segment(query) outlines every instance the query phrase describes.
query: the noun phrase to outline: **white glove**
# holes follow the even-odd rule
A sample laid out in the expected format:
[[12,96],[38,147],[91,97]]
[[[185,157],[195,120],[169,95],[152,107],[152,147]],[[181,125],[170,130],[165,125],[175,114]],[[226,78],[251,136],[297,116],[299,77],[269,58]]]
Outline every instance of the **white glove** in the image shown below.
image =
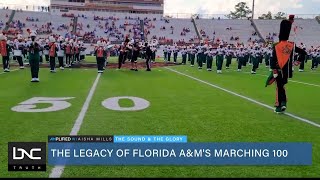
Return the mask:
[[273,74],[273,77],[276,78],[278,77],[278,74]]

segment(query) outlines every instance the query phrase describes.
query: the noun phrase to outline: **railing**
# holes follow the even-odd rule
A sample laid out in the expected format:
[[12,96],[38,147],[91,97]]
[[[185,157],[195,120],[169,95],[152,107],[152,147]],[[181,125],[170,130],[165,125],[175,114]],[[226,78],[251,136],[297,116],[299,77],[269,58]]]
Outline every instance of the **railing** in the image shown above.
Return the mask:
[[[190,19],[192,17],[202,19],[229,19],[227,16],[227,14],[200,14],[182,13],[164,13],[164,17],[165,16],[173,18],[188,18]],[[294,14],[295,15],[295,19],[315,19],[320,14],[301,14],[287,13],[289,14],[284,14],[283,18],[284,17],[288,17],[290,14]],[[255,14],[254,17],[254,19],[258,19],[263,14]],[[244,19],[249,19],[247,18],[241,18]]]
[[15,14],[15,10],[12,10],[11,14],[7,22],[6,21],[6,26],[3,31],[8,31],[9,27],[9,25],[12,21]]
[[251,19],[250,22],[251,20],[251,24],[257,33],[261,40],[265,43],[266,41],[262,35],[260,31],[256,25],[254,21],[254,20]]
[[202,38],[200,35],[196,22],[194,18],[192,18],[192,22],[194,26],[196,33],[199,39],[201,40]]
[[29,11],[44,12],[48,12],[49,10],[49,6],[45,4],[40,4],[40,3],[36,5],[34,4],[25,4],[21,5],[15,4],[8,4],[0,3],[0,9],[5,9],[9,8],[7,9],[18,10]]
[[[15,4],[9,4],[1,3],[0,1],[0,9],[4,9],[5,8],[17,10],[31,11],[44,12],[48,12],[49,10],[49,5],[45,3],[33,4],[25,4],[21,5]],[[174,18],[176,18],[191,19],[192,15],[194,18],[205,19],[228,19],[227,14],[202,14],[182,13],[165,13],[162,15]],[[295,18],[298,19],[315,19],[320,14],[299,14],[291,13],[288,13],[284,14],[284,17],[288,17],[291,14],[295,14]],[[254,14],[254,19],[258,19],[263,14]],[[246,19],[248,18],[244,18],[242,19]],[[273,16],[275,15],[274,13]]]

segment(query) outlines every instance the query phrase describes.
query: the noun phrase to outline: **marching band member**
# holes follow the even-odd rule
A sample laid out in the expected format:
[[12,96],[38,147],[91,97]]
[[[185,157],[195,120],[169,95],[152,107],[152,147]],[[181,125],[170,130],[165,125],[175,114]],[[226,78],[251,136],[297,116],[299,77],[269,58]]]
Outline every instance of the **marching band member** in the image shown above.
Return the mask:
[[9,68],[10,70],[9,59],[10,47],[7,43],[7,39],[5,35],[1,34],[0,35],[0,47],[2,59],[4,72],[10,72],[10,71]]
[[259,60],[260,52],[258,44],[255,44],[255,45],[254,49],[255,48],[252,52],[252,67],[251,74],[256,74],[256,69],[258,68],[259,64]]
[[259,65],[262,64],[263,60],[263,54],[264,56],[263,47],[260,45],[258,46],[259,50],[258,60],[259,60],[258,67],[259,69]]
[[70,57],[71,59],[70,60],[71,62],[69,67],[73,67],[71,66],[74,65],[74,61],[75,59],[74,54],[75,56],[75,50],[74,52],[75,49],[74,48],[75,44],[73,39],[70,39],[69,46],[70,44]]
[[190,53],[191,46],[187,46],[186,48],[187,52],[186,50],[187,54],[187,57],[189,63],[191,60],[191,51]]
[[318,53],[316,63],[315,69],[316,67],[317,69],[320,62],[320,47],[318,47]]
[[46,42],[43,49],[43,53],[45,56],[46,63],[47,62],[49,62],[49,39],[46,39]]
[[[126,59],[124,59],[124,60],[128,59],[129,63],[130,61],[132,66],[134,65],[132,60],[132,56],[133,52],[134,41],[130,40],[132,41],[129,41],[126,47],[126,53],[127,51],[126,55]],[[125,62],[126,61],[123,61],[123,65]],[[134,68],[130,69],[133,70],[134,70]]]
[[213,50],[212,46],[210,45],[208,49],[204,53],[206,57],[207,67],[207,71],[212,71],[212,67],[213,57],[215,53]]
[[233,52],[230,45],[228,45],[226,51],[226,69],[229,69],[232,61],[233,53]]
[[167,62],[170,62],[172,52],[172,48],[169,44],[167,51]]
[[152,53],[151,60],[152,63],[155,63],[156,55],[157,49],[155,45],[154,44],[151,48]]
[[245,67],[246,67],[247,63],[250,62],[249,64],[249,66],[251,62],[252,64],[252,58],[250,52],[251,54],[251,49],[250,49],[246,47],[242,48],[244,49],[244,57],[242,66]]
[[140,50],[141,48],[140,54],[140,58],[143,60],[147,59],[146,58],[146,51],[145,53],[146,48],[145,48],[144,44],[141,44],[144,42],[140,41],[139,44]]
[[145,71],[151,71],[151,63],[150,63],[152,55],[152,51],[150,46],[151,45],[146,42],[145,44],[146,58],[146,64],[147,70]]
[[105,70],[106,65],[107,66],[108,61],[107,57],[108,59],[108,55],[109,51],[108,45],[104,39],[102,42],[104,47],[106,51],[106,55],[104,61],[104,65],[103,69]]
[[248,62],[249,66],[252,66],[253,55],[255,50],[254,50],[253,46],[249,46],[251,47],[248,49],[249,58],[249,62],[248,60],[249,64]]
[[190,56],[191,62],[190,60],[191,67],[194,67],[195,58],[197,50],[193,47],[195,46],[193,44],[190,49]]
[[58,40],[60,42],[57,45],[57,50],[58,48],[57,55],[59,64],[59,68],[62,70],[64,70],[64,65],[65,47],[64,39],[61,35]]
[[240,72],[244,63],[243,61],[245,61],[245,52],[243,46],[241,45],[239,49],[239,51],[238,49],[236,53],[238,64],[238,70],[236,71]]
[[318,65],[318,58],[320,55],[320,49],[317,50],[315,47],[311,53],[312,63],[311,71],[312,70],[316,70],[316,68]]
[[49,54],[50,68],[50,72],[54,73],[56,72],[55,68],[56,64],[55,62],[57,54],[57,52],[59,49],[57,45],[56,46],[56,41],[54,37],[52,36],[50,36],[49,39],[50,43],[49,41]]
[[164,56],[164,61],[167,62],[168,60],[167,56],[168,54],[168,49],[167,45],[165,45],[163,50]]
[[[132,54],[130,58],[131,64],[131,69],[129,70],[138,71],[137,66],[137,61],[140,53],[140,49],[139,44],[138,42],[134,42],[132,47],[128,47],[131,48],[130,51],[131,53],[132,51]],[[149,56],[149,62],[150,60],[151,56],[150,58]]]
[[85,60],[85,54],[86,46],[85,48],[84,44],[82,40],[80,43],[80,61]]
[[104,63],[106,55],[106,51],[105,50],[104,45],[101,41],[97,41],[97,47],[96,45],[94,52],[95,50],[95,54],[97,63],[98,73],[103,73],[104,69],[103,70],[104,66]]
[[65,46],[66,62],[66,67],[71,67],[72,51],[71,53],[72,49],[72,46],[68,38],[66,38],[65,41],[66,45]]
[[224,61],[225,50],[222,43],[221,43],[217,49],[217,55],[216,57],[217,61],[216,65],[217,63],[217,73],[220,74],[222,73],[223,59]]
[[40,64],[44,63],[43,62],[43,52],[44,48],[43,39],[39,39],[38,42],[40,48],[39,52],[40,60]]
[[[299,72],[304,72],[305,63],[307,62],[307,57],[305,57],[305,60],[301,62],[299,68]],[[298,48],[304,49],[302,50],[306,51],[306,45],[302,43],[301,42],[301,46]]]
[[110,51],[114,48],[113,47],[110,42],[107,42],[107,40],[103,39],[102,43],[103,43],[105,51],[106,51],[106,53],[104,61],[104,65],[103,69],[105,70],[108,64],[108,59],[110,55]]
[[39,70],[40,56],[39,51],[40,53],[41,48],[38,42],[35,41],[36,37],[36,33],[32,31],[30,35],[31,39],[31,41],[28,45],[29,58],[29,62],[30,66],[32,79],[31,82],[39,82]]
[[173,52],[174,64],[178,63],[177,62],[177,60],[179,49],[177,45],[175,45],[173,49]]
[[78,64],[80,61],[80,41],[76,41],[78,42],[74,42],[74,59]]
[[265,50],[265,62],[266,68],[269,68],[270,66],[270,59],[272,55],[272,47],[273,46],[269,45],[268,46]]
[[120,70],[124,61],[124,59],[126,55],[126,44],[124,41],[120,46],[118,50],[119,51],[118,62],[118,70]]
[[16,41],[14,45],[14,55],[16,58],[19,64],[20,68],[20,69],[24,69],[23,56],[22,52],[25,46],[25,42],[24,44],[22,36],[21,34],[18,34]]
[[201,41],[200,45],[197,47],[197,55],[198,69],[202,69],[203,63],[205,62],[204,58],[205,60],[204,52],[204,48],[205,50],[203,42]]
[[181,51],[182,59],[182,64],[185,65],[187,60],[187,52],[188,54],[186,46],[183,46]]
[[[290,15],[288,20],[282,20],[280,25],[279,42],[274,45],[273,50],[273,56],[270,62],[270,66],[273,71],[271,73],[267,80],[266,86],[270,85],[275,81],[277,86],[276,91],[276,99],[275,108],[274,112],[279,113],[283,113],[287,108],[287,98],[286,93],[285,86],[288,82],[288,79],[293,77],[293,73],[292,68],[293,64],[298,65],[305,60],[306,52],[302,49],[296,46],[294,42],[288,41],[290,34],[291,28],[294,21],[294,15]],[[293,55],[294,51],[299,54],[297,61],[294,62]]]
[[27,46],[28,42],[28,38],[25,38],[24,41],[24,50],[23,48],[22,53],[25,64],[29,65],[28,54],[28,47]]

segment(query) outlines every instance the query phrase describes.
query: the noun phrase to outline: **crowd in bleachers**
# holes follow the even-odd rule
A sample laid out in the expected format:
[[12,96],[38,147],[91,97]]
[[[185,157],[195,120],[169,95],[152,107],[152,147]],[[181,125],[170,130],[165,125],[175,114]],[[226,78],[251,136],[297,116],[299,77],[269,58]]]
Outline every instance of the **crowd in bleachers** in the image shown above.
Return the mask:
[[[10,14],[10,10],[2,10],[2,18],[0,18],[0,29],[2,30],[7,25],[9,29],[3,33],[14,35],[18,33],[26,34],[26,29],[30,28],[36,31],[39,35],[58,34],[65,36],[74,35],[82,37],[85,43],[96,43],[102,37],[107,37],[114,42],[120,42],[124,40],[126,36],[137,39],[141,38],[143,33],[149,39],[157,39],[160,44],[174,44],[172,43],[183,44],[196,43],[200,41],[196,33],[192,22],[188,19],[178,19],[163,17],[160,15],[145,15],[129,14],[111,13],[106,15],[99,12],[78,13],[73,11],[66,13],[62,13],[51,18],[49,13],[44,13],[40,14],[36,12],[19,12],[20,16],[15,15],[12,22],[6,24]],[[201,38],[206,41],[211,43],[218,44],[222,41],[229,43],[252,43],[259,42],[260,38],[249,20],[231,20],[197,19],[196,22]],[[272,20],[272,22],[266,21],[262,21],[257,25],[260,33],[268,42],[272,42],[277,41],[277,30],[272,29],[275,23],[278,27],[279,22]],[[71,34],[72,26],[72,17],[78,17],[75,34]],[[144,21],[144,29],[141,31],[140,19]],[[299,31],[306,31],[306,28]],[[313,39],[310,36],[310,41]],[[320,32],[315,30],[313,32]]]
[[270,42],[275,42],[273,41],[277,40],[277,33],[268,33],[270,34],[266,35],[265,39]]
[[52,34],[53,30],[52,32],[53,27],[52,29],[52,24],[53,23],[49,22],[47,23],[46,23],[42,25],[39,27],[35,24],[36,31],[38,35],[47,34]]
[[[171,44],[175,43],[180,44],[196,43],[200,41],[195,32],[193,26],[189,21],[181,22],[182,25],[188,23],[188,26],[181,26],[171,21],[171,19],[159,16],[159,18],[154,17],[124,16],[126,17],[108,16],[96,15],[90,16],[86,14],[64,13],[60,17],[79,17],[76,32],[74,35],[81,37],[85,43],[95,43],[103,36],[109,37],[113,41],[123,41],[128,34],[132,38],[138,39],[141,38],[140,20],[143,20],[144,24],[144,34],[149,39],[157,39],[160,44]],[[9,30],[8,34],[15,34],[23,32],[26,28],[30,28],[34,30],[39,34],[49,34],[61,32],[70,32],[73,25],[69,18],[64,21],[60,21],[59,23],[45,22],[42,25],[38,17],[27,16],[24,20],[15,20],[9,24]],[[211,37],[207,34],[205,30],[201,29],[200,32],[201,36],[211,42],[219,43],[221,41],[221,37],[216,37],[215,30]],[[238,36],[231,36],[230,40],[238,41],[240,37]],[[155,30],[156,28],[163,32],[161,37]],[[232,31],[232,27],[227,25],[226,30]],[[64,34],[65,38],[71,34]],[[85,20],[81,20],[82,17]]]
[[32,17],[28,17],[27,16],[26,21],[29,21],[34,22],[34,21],[38,22],[39,20],[37,17],[36,19]]
[[75,16],[74,15],[73,13],[66,13],[62,14],[62,17],[67,17],[71,18]]

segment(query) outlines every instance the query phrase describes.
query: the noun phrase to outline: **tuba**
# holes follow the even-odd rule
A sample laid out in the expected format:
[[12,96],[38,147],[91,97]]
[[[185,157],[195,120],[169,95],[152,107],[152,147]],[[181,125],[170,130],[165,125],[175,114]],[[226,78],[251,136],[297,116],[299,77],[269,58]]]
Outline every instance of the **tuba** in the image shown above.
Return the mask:
[[154,47],[158,45],[158,40],[157,39],[153,39],[148,42],[149,46],[154,46]]
[[140,48],[144,48],[145,46],[144,42],[143,41],[139,41],[138,47],[139,45]]

